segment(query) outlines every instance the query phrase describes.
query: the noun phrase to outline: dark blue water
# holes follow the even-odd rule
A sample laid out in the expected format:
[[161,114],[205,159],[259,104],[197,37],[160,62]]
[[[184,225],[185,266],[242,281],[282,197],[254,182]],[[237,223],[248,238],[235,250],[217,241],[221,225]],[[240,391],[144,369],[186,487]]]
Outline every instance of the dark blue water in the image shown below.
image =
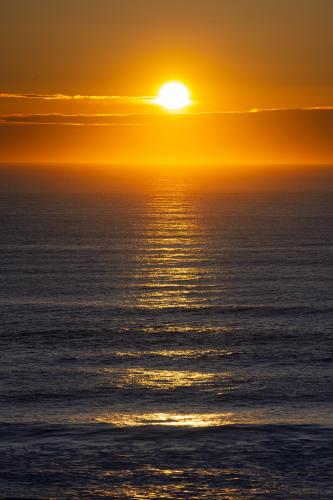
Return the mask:
[[2,195],[0,200],[1,274],[0,463],[0,497],[35,498],[231,499],[248,498],[332,498],[332,432],[333,200],[330,194],[199,194],[181,182],[162,182],[148,193],[113,195]]

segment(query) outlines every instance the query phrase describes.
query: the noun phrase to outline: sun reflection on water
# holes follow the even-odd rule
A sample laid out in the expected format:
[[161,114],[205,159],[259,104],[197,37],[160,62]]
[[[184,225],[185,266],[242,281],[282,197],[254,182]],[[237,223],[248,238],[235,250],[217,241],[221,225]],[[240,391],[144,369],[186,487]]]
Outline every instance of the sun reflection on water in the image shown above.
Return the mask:
[[[135,252],[133,273],[130,280],[135,284],[129,298],[138,309],[158,312],[167,308],[168,316],[160,326],[145,324],[144,333],[184,334],[213,335],[229,332],[231,328],[222,324],[193,323],[190,319],[180,317],[181,323],[173,322],[168,309],[204,309],[220,299],[223,289],[216,277],[216,271],[208,254],[207,244],[208,234],[197,200],[182,183],[155,190],[146,207],[145,224]],[[155,344],[139,350],[120,349],[112,354],[121,366],[97,368],[103,385],[126,394],[142,395],[142,399],[146,404],[135,401],[129,409],[126,404],[94,416],[94,421],[118,427],[133,427],[154,426],[180,428],[204,428],[229,425],[235,423],[235,415],[227,412],[220,413],[204,412],[202,407],[195,407],[190,400],[192,395],[204,394],[209,397],[222,395],[234,390],[235,384],[230,372],[224,369],[214,370],[213,366],[207,371],[199,369],[203,364],[190,365],[191,360],[207,357],[213,359],[226,358],[235,354],[227,349],[210,346],[189,345],[179,349],[175,343],[169,349]],[[130,486],[121,493],[132,498],[170,498],[170,491],[156,485],[145,490]],[[177,476],[183,474],[183,469],[150,469],[150,475]],[[176,402],[173,408],[163,405],[173,392],[178,396],[189,400]],[[182,484],[176,487],[176,493],[182,494]],[[145,365],[138,366],[140,358]]]
[[197,428],[229,425],[234,423],[233,413],[216,414],[212,413],[199,413],[191,414],[171,412],[148,412],[140,414],[130,413],[112,413],[97,417],[95,421],[99,423],[104,423],[111,424],[118,427],[147,426],[162,426],[185,427],[190,427]]
[[[145,485],[138,485],[128,484],[121,486],[114,486],[111,491],[107,489],[95,489],[91,493],[92,498],[105,498],[107,497],[120,499],[149,500],[177,500],[184,499],[199,500],[203,498],[211,499],[238,500],[246,498],[240,488],[226,487],[222,488],[212,488],[208,486],[197,485],[193,482],[189,484],[174,484],[161,485],[157,484]],[[261,490],[260,494],[267,494],[270,492],[262,492]],[[255,491],[252,493],[255,495]]]
[[151,309],[184,308],[205,307],[209,298],[206,293],[216,287],[214,272],[206,263],[206,236],[205,227],[201,220],[200,212],[197,207],[195,197],[191,195],[186,186],[180,182],[165,189],[158,189],[152,196],[147,206],[147,223],[143,234],[141,248],[137,256],[137,271],[135,278],[142,282],[141,291],[137,298],[137,304],[140,308]]
[[172,390],[184,387],[192,387],[196,386],[201,388],[207,390],[217,382],[221,385],[224,381],[228,381],[228,386],[230,389],[230,376],[227,372],[219,373],[212,373],[189,371],[158,369],[136,368],[119,369],[109,368],[104,368],[98,371],[105,376],[111,376],[110,382],[116,387],[125,388],[135,387],[156,388],[163,390]]
[[181,349],[177,350],[171,349],[165,349],[163,350],[150,350],[137,352],[135,351],[123,351],[115,352],[113,356],[120,358],[142,358],[142,356],[147,357],[159,357],[176,358],[180,358],[193,359],[203,357],[212,357],[216,356],[221,357],[233,356],[237,353],[223,349]]

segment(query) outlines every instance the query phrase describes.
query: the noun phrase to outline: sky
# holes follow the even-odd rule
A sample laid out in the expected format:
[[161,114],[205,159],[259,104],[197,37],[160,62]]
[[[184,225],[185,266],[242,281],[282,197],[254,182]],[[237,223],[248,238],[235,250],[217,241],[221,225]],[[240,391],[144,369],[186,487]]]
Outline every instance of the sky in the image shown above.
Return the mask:
[[[0,162],[168,164],[333,164],[333,147],[331,136],[333,121],[333,32],[331,27],[333,4],[330,0],[6,0],[0,0]],[[179,113],[169,113],[153,101],[160,87],[167,81],[181,81],[190,88],[192,104]]]

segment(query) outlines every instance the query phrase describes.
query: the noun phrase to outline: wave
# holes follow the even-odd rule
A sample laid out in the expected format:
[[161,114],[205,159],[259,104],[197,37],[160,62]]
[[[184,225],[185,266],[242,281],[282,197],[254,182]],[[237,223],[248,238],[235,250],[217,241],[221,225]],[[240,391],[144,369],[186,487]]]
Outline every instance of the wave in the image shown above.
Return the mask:
[[190,313],[198,315],[205,314],[223,315],[226,314],[243,314],[250,313],[258,316],[299,315],[328,314],[333,312],[333,306],[316,306],[272,304],[228,304],[224,306],[206,305],[193,303],[193,305],[165,306],[156,303],[145,306],[131,305],[119,306],[103,300],[68,300],[64,302],[51,299],[35,299],[31,300],[25,299],[0,299],[0,305],[9,307],[18,306],[37,307],[53,306],[52,308],[69,308],[92,309],[95,311],[107,309],[110,315],[114,314],[134,316],[156,316],[168,314],[177,314]]
[[57,425],[1,424],[0,429],[0,493],[3,498],[27,498],[27,491],[30,498],[113,498],[117,499],[142,498],[158,499],[162,498],[179,499],[204,498],[208,500],[219,498],[239,499],[244,498],[332,498],[333,491],[331,480],[332,467],[331,452],[333,441],[333,429],[308,425],[231,425],[203,428],[176,428],[169,426],[129,427],[123,428],[102,424]]
[[199,427],[181,426],[166,423],[162,425],[156,424],[120,426],[113,424],[96,423],[62,424],[36,423],[0,423],[1,446],[11,443],[22,443],[22,440],[32,440],[46,441],[52,438],[57,439],[61,438],[82,441],[92,441],[97,444],[99,440],[103,443],[106,437],[126,437],[134,433],[137,439],[159,437],[187,439],[191,436],[195,438],[214,436],[220,436],[224,439],[248,436],[254,436],[258,438],[280,436],[297,436],[301,437],[305,434],[319,440],[324,440],[333,444],[333,427],[309,424],[239,424],[211,425]]

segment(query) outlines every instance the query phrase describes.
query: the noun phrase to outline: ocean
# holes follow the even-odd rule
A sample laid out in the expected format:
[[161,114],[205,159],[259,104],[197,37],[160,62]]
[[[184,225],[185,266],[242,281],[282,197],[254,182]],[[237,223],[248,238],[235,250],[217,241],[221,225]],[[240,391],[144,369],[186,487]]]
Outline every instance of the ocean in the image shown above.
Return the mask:
[[294,499],[333,498],[332,468],[333,422],[332,416],[333,244],[333,196],[328,193],[200,193],[183,181],[163,179],[146,192],[107,194],[36,194],[2,193],[0,199],[0,303],[1,355],[0,378],[0,498],[214,499],[289,498]]

